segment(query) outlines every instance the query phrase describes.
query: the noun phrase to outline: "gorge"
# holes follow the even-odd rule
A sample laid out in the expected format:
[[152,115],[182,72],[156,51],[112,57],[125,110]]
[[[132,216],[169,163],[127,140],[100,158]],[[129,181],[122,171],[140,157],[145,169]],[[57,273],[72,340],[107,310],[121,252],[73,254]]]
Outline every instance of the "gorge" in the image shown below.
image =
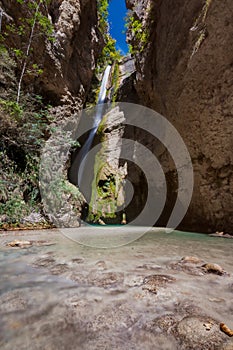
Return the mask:
[[[149,0],[125,1],[129,10],[127,34],[131,55],[125,58],[116,58],[116,53],[110,49],[112,43],[106,31],[106,13],[106,5],[100,1],[50,1],[46,5],[42,0],[40,18],[35,28],[38,33],[33,40],[29,57],[24,58],[23,53],[30,27],[29,21],[21,23],[22,18],[31,18],[34,10],[25,3],[3,0],[0,4],[2,11],[2,30],[3,36],[1,76],[1,117],[2,121],[1,134],[2,139],[1,151],[6,161],[1,170],[10,163],[12,167],[21,168],[20,172],[25,172],[28,157],[37,158],[40,146],[32,144],[27,137],[33,139],[40,137],[42,143],[48,138],[52,128],[57,127],[65,118],[78,113],[82,108],[95,101],[96,84],[107,64],[115,62],[108,88],[114,101],[136,103],[153,109],[161,114],[174,125],[184,141],[191,156],[194,172],[194,189],[191,204],[179,228],[190,231],[207,232],[223,231],[231,233],[233,225],[232,210],[233,175],[232,158],[232,101],[231,97],[232,75],[232,31],[231,16],[232,6],[230,1],[223,2],[194,0],[185,2],[178,1],[174,7],[168,0],[154,2]],[[155,225],[166,226],[177,197],[177,171],[167,150],[161,143],[138,130],[127,127],[124,131],[124,137],[128,137],[146,145],[157,157],[165,174],[168,194],[164,211]],[[139,213],[145,202],[146,194],[146,182],[140,170],[128,164],[128,168],[135,192],[133,203],[126,216],[132,217],[132,209]],[[27,120],[26,112],[9,102],[14,99],[23,61],[27,60],[27,69],[23,79],[22,106],[31,105],[29,113],[44,109],[42,120]],[[13,186],[20,201],[27,202],[38,182],[30,179],[29,189],[21,187]],[[39,129],[32,136],[25,133],[25,125]],[[14,200],[3,191],[1,199],[3,204]],[[136,67],[127,73],[127,65],[133,58]],[[41,95],[40,99],[30,100],[29,94],[36,96]],[[15,142],[16,130],[20,130],[20,138]],[[2,214],[2,220],[9,221],[9,216]],[[41,197],[38,192],[35,196],[37,204]],[[84,203],[76,209],[81,214]],[[3,175],[4,183],[8,183],[7,175]],[[96,11],[104,11],[98,15]],[[10,116],[5,118],[6,112]]]
[[[233,350],[232,296],[233,292],[233,140],[232,136],[233,78],[233,0],[0,0],[0,327],[0,350],[7,350],[203,350]],[[109,1],[116,6],[113,18],[118,19],[120,4],[128,8],[125,20],[128,51],[110,36]]]

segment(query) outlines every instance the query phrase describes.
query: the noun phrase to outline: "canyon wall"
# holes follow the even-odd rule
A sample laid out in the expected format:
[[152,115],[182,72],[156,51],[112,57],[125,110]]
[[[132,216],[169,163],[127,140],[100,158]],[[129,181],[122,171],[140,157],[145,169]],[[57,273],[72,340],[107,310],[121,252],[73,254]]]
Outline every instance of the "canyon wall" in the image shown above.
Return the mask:
[[[41,183],[39,189],[39,170],[41,162],[41,154],[45,141],[71,117],[70,126],[74,120],[77,124],[77,114],[83,107],[92,85],[92,81],[98,59],[101,55],[105,43],[99,28],[99,22],[97,10],[97,2],[90,0],[71,0],[31,1],[1,0],[0,5],[1,34],[0,39],[0,192],[0,227],[8,228],[8,224],[20,225],[24,222],[31,223],[44,222],[44,214],[57,225],[72,226],[79,226],[80,222],[79,218],[84,204],[84,198],[75,186],[69,183],[67,173],[68,164],[59,164],[57,169],[63,172],[56,184],[56,190],[52,189],[43,195],[45,191]],[[47,145],[46,153],[48,164],[48,169],[42,168],[44,184],[53,183],[56,172],[53,167],[59,160],[60,150],[65,132],[60,135],[60,144],[52,140]],[[21,76],[23,76],[19,102],[17,104],[17,92]],[[70,153],[78,149],[78,144],[71,147]],[[45,201],[48,205],[54,203],[50,210],[46,210]]]
[[[192,201],[186,216],[179,228],[195,231],[206,232],[220,230],[232,232],[233,228],[233,114],[233,96],[232,92],[233,80],[233,24],[232,20],[233,4],[231,0],[218,1],[212,0],[179,0],[175,1],[165,0],[152,1],[148,0],[127,0],[126,4],[131,11],[131,15],[142,23],[143,31],[147,33],[147,41],[143,46],[136,42],[137,50],[134,55],[136,62],[136,77],[133,84],[140,99],[140,103],[157,111],[167,118],[177,129],[188,148],[192,159],[194,171],[194,189]],[[172,201],[176,191],[175,170],[172,161],[167,161],[166,150],[157,152],[158,146],[156,142],[151,147],[158,156],[167,176],[168,186],[173,194],[167,204]],[[128,40],[135,46],[135,34],[131,28],[128,32]],[[165,224],[164,219],[160,224]]]
[[[126,0],[127,7],[131,10],[128,40],[132,46],[132,55],[135,61],[136,71],[128,77],[120,66],[120,73],[127,78],[122,82],[117,96],[120,101],[138,103],[156,110],[168,119],[177,129],[188,148],[192,159],[194,171],[194,190],[191,204],[180,228],[199,232],[222,231],[233,232],[233,140],[232,136],[233,124],[232,112],[233,102],[232,92],[233,76],[233,25],[232,21],[233,5],[232,0],[155,0]],[[43,69],[42,75],[24,74],[22,85],[24,92],[41,94],[46,102],[55,107],[51,110],[55,120],[59,124],[61,120],[81,109],[91,88],[91,84],[97,60],[105,43],[99,31],[96,0],[53,0],[47,7],[43,5],[40,10],[53,27],[52,41],[38,30],[33,37],[30,62]],[[1,130],[0,135],[2,140],[1,147],[23,172],[29,151],[33,154],[38,152],[37,135],[26,134],[22,118],[14,118],[0,105]],[[33,10],[28,7],[28,1],[20,3],[14,0],[0,0],[0,7],[3,11],[2,22],[2,32],[8,31],[7,26],[12,26],[3,44],[11,50],[22,48],[25,52],[29,39],[30,25],[25,25],[29,33],[19,35],[22,18],[32,19]],[[166,175],[168,190],[168,196],[165,210],[157,224],[165,226],[176,199],[178,187],[175,165],[165,148],[149,135],[143,135],[140,130],[126,128],[125,135],[143,143],[158,157]],[[0,66],[0,98],[13,102],[22,67],[22,60],[16,58],[17,66],[11,61]],[[146,201],[146,184],[144,175],[131,164],[128,169],[134,167],[131,173],[136,191],[136,198],[127,213],[129,220],[134,218]],[[9,67],[12,62],[11,70],[17,73],[15,77],[10,74]],[[34,146],[29,136],[35,139]],[[131,64],[126,57],[125,64]],[[27,110],[24,117],[27,122]],[[30,125],[35,125],[34,119]]]
[[[33,92],[33,90],[43,95],[48,101],[54,105],[59,105],[68,101],[75,107],[82,107],[91,86],[91,82],[97,59],[101,53],[104,43],[102,36],[99,31],[98,27],[97,8],[96,1],[88,0],[60,0],[56,1],[51,1],[48,6],[42,3],[40,7],[40,11],[51,23],[54,31],[49,40],[42,32],[42,27],[38,28],[36,27],[31,46],[30,61],[42,68],[44,73],[36,77],[25,74],[23,81],[23,87],[29,91]],[[1,0],[0,5],[3,10],[2,25],[2,30],[5,31],[8,25],[14,25],[17,29],[15,32],[11,30],[4,43],[6,46],[25,50],[28,44],[30,27],[21,19],[28,19],[32,20],[35,10],[28,6],[28,2],[21,4],[13,0]],[[19,35],[19,28],[23,23],[29,34]],[[18,76],[22,67],[18,64]]]

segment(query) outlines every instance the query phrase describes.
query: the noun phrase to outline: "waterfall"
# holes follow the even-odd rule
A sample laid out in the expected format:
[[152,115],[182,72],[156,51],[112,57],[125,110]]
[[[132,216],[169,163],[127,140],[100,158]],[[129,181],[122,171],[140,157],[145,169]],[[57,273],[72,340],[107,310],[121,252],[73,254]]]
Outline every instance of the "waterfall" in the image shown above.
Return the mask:
[[0,7],[0,33],[1,31],[2,23],[3,11]]
[[100,90],[98,98],[98,104],[101,104],[105,102],[107,87],[107,85],[111,69],[111,67],[112,66],[108,65],[105,70],[105,71],[102,81]]
[[[108,65],[105,70],[103,77],[99,94],[98,98],[98,102],[96,110],[96,113],[94,121],[93,126],[88,137],[88,138],[81,149],[71,169],[71,175],[73,174],[72,173],[76,172],[76,179],[77,179],[77,165],[79,166],[78,177],[78,181],[76,180],[77,182],[79,187],[81,187],[81,183],[83,178],[86,162],[86,157],[91,148],[93,141],[94,138],[102,118],[103,111],[105,99],[106,99],[107,87],[108,82],[111,70],[111,66],[109,65]],[[74,178],[74,176],[71,177]]]
[[91,136],[93,133],[92,142],[97,130],[102,118],[103,108],[104,107],[103,105],[105,101],[106,97],[107,87],[108,82],[111,69],[111,67],[109,64],[105,70],[101,85],[101,86],[98,98],[97,106],[97,110],[94,122],[94,128],[92,129],[88,139],[90,138],[91,140]]

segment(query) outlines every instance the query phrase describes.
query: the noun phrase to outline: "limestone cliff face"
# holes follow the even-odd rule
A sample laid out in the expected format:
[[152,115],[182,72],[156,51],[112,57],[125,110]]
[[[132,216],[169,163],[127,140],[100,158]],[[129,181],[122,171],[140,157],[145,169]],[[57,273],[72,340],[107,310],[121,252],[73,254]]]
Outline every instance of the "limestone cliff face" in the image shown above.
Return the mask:
[[[174,1],[166,0],[160,1],[140,0],[136,1],[128,0],[127,5],[133,11],[134,15],[142,21],[144,29],[148,31],[148,40],[142,52],[135,55],[137,72],[135,87],[140,98],[140,103],[150,107],[164,115],[178,130],[189,150],[193,163],[195,179],[194,191],[191,206],[180,228],[203,231],[220,230],[232,232],[233,228],[233,112],[232,88],[233,84],[233,24],[232,20],[233,4],[231,0],[218,1],[212,0],[182,0]],[[166,150],[157,154],[166,173],[170,188],[174,193],[175,183],[172,178],[175,171],[172,162],[167,161]],[[133,32],[128,32],[129,40],[133,42]],[[152,148],[156,150],[156,143]]]
[[[75,129],[76,124],[72,125],[72,118],[78,123],[78,112],[82,109],[89,91],[97,60],[101,54],[104,43],[103,37],[98,28],[97,2],[92,0],[51,0],[47,6],[45,1],[31,1],[1,0],[0,5],[0,22],[1,26],[0,45],[0,158],[0,177],[4,184],[0,189],[0,199],[4,205],[4,216],[0,217],[0,228],[2,222],[19,223],[26,215],[31,213],[34,209],[44,211],[57,226],[74,227],[79,226],[80,222],[79,218],[84,204],[84,198],[78,190],[67,181],[67,170],[70,154],[66,155],[67,164],[58,164],[55,172],[53,167],[59,160],[60,148],[63,141],[64,129],[61,134],[53,132],[58,139],[51,138],[48,142],[45,151],[45,167],[42,166],[40,190],[39,194],[39,166],[42,159],[39,156],[44,145],[44,140],[48,138],[53,130],[59,130],[66,121]],[[19,105],[15,105],[18,85],[25,59],[27,64],[23,77]],[[39,13],[35,27],[28,57],[27,51],[36,11],[36,4],[40,4]],[[42,74],[31,74],[33,66],[41,69]],[[11,202],[16,207],[13,213],[8,209]],[[61,171],[59,179],[53,177]],[[45,187],[54,184],[56,189]],[[45,32],[48,28],[53,29],[49,33]],[[22,206],[17,210],[17,202]],[[43,96],[42,99],[34,94]],[[41,206],[41,197],[44,207]]]
[[125,199],[124,186],[124,180],[127,174],[127,168],[126,164],[121,164],[120,159],[122,144],[122,138],[124,131],[124,121],[125,123],[124,113],[120,110],[118,106],[110,110],[104,115],[102,120],[98,129],[98,133],[101,143],[98,154],[95,158],[94,169],[94,178],[92,182],[92,190],[89,211],[88,220],[92,222],[102,222],[113,224],[117,224],[121,223]]
[[[67,99],[80,107],[85,99],[90,86],[96,61],[103,47],[103,40],[97,26],[98,22],[97,16],[96,1],[88,0],[59,0],[55,1],[51,1],[48,7],[42,4],[40,10],[51,22],[54,28],[54,41],[46,39],[44,35],[35,35],[32,44],[33,52],[31,55],[31,60],[43,69],[43,74],[36,79],[31,77],[25,76],[22,84],[29,90],[33,88],[44,96],[53,104],[58,105],[62,103],[66,103]],[[19,27],[21,19],[29,17],[29,10],[26,0],[23,5],[18,3],[14,0],[1,0],[0,5],[4,12],[2,23],[3,31],[7,24],[12,23]],[[20,36],[12,33],[5,42],[6,45],[12,46],[12,41],[16,48],[28,44],[21,41]]]

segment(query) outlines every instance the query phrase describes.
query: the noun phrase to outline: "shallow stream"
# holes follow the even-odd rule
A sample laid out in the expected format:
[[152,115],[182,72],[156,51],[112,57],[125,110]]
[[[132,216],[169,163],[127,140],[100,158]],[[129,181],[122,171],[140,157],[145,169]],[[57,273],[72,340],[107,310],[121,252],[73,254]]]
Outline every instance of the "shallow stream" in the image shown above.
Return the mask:
[[[219,337],[216,341],[219,347],[203,345],[199,347],[194,345],[193,349],[233,349],[233,344],[217,327],[218,323],[223,322],[233,328],[233,239],[216,238],[205,235],[180,232],[165,233],[161,230],[153,230],[131,244],[117,248],[107,249],[98,249],[80,245],[68,239],[55,230],[12,232],[0,235],[0,346],[1,350],[48,349],[159,349],[190,349],[189,340],[179,329],[179,324],[184,318],[205,317],[209,318],[213,333]],[[55,245],[32,246],[24,249],[10,247],[5,244],[16,239],[36,241],[45,240]],[[214,263],[220,265],[225,272],[221,275],[204,272],[203,263]],[[172,280],[153,284],[150,276],[167,276]],[[200,259],[199,263],[187,263],[180,260],[186,256],[194,256]],[[212,331],[208,329],[205,334],[209,337]],[[213,318],[217,325],[211,324]]]

